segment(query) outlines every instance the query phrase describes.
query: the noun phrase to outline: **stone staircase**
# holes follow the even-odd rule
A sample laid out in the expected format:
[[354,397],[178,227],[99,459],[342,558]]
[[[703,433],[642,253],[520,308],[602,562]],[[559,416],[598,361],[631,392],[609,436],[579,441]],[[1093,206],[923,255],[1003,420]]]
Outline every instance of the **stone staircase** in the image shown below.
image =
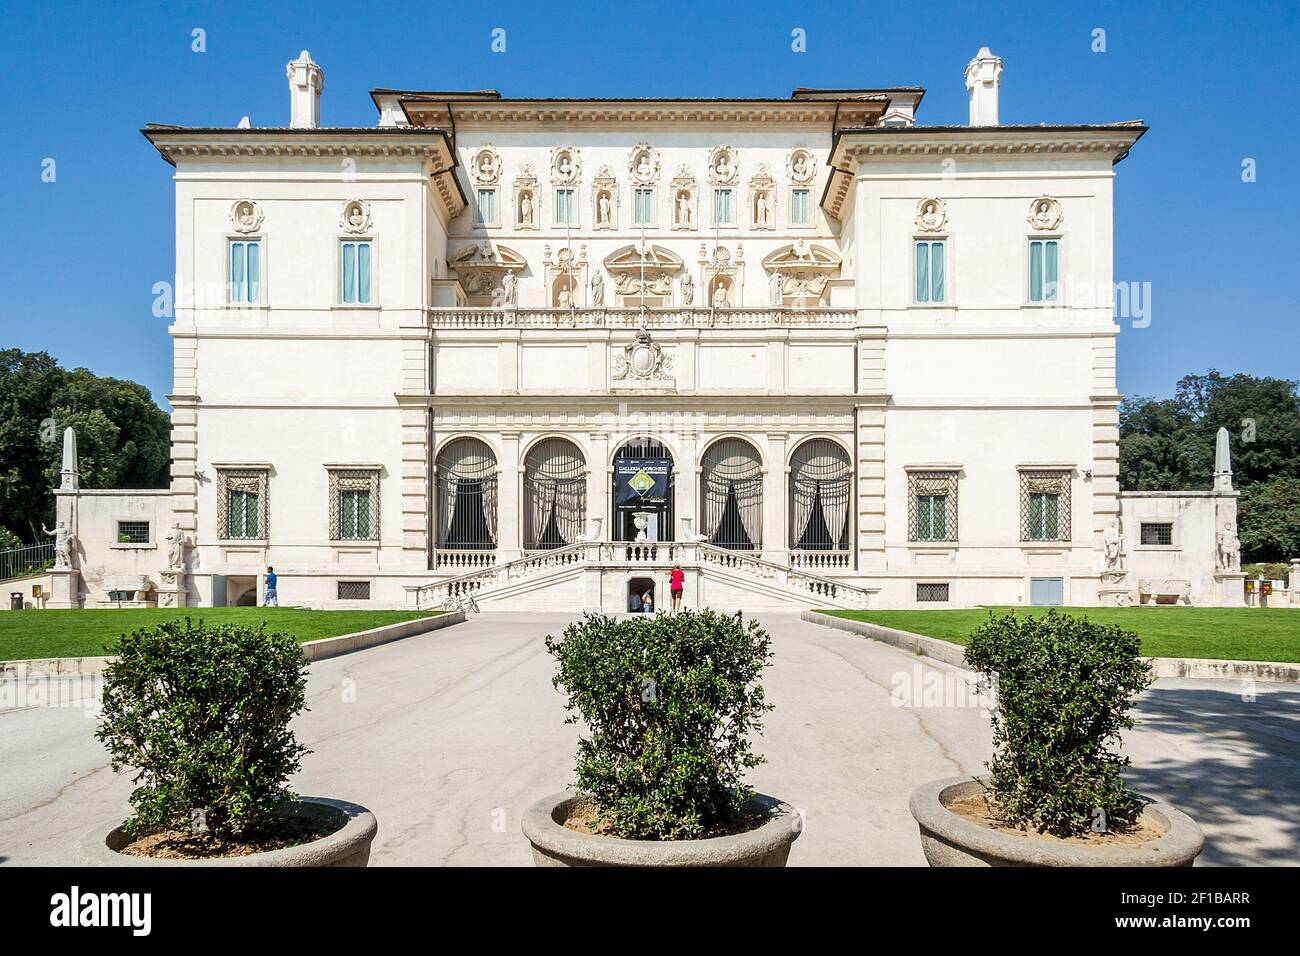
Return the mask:
[[[417,608],[461,608],[472,610],[484,605],[499,609],[566,606],[576,598],[581,608],[625,611],[626,592],[619,586],[630,577],[644,575],[662,582],[669,569],[678,564],[687,574],[687,603],[723,606],[802,609],[812,607],[869,608],[876,589],[858,587],[844,580],[701,542],[597,542],[575,544],[531,554],[505,563],[488,565],[408,590],[408,602]],[[551,590],[556,600],[547,603],[546,592]],[[661,589],[660,604],[666,604],[667,595]]]

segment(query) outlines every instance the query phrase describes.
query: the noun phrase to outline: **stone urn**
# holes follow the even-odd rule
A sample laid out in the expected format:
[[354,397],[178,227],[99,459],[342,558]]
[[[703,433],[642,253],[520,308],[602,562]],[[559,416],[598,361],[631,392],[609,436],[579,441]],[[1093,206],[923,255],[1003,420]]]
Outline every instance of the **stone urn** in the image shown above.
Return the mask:
[[94,831],[83,840],[81,847],[81,864],[87,866],[124,867],[366,867],[377,828],[376,816],[364,807],[350,802],[316,797],[300,797],[288,812],[341,823],[341,828],[315,841],[281,849],[247,855],[198,859],[168,859],[133,856],[118,852],[132,840],[119,826],[106,834],[101,830]]
[[645,542],[648,540],[647,533],[650,519],[654,514],[651,512],[639,511],[632,514],[634,526],[637,530],[637,534],[634,540],[637,542]]
[[791,806],[772,797],[756,794],[751,804],[769,813],[769,820],[754,829],[733,835],[695,840],[661,841],[624,839],[597,835],[567,828],[564,823],[585,804],[587,798],[569,790],[540,800],[527,811],[522,822],[522,829],[532,846],[534,862],[538,867],[726,867],[785,867],[792,843],[801,835],[800,818]]
[[990,829],[947,809],[952,802],[981,793],[985,785],[976,777],[960,776],[931,782],[915,790],[910,799],[910,810],[918,825],[923,850],[930,867],[1031,866],[1071,867],[1190,867],[1205,844],[1202,831],[1192,819],[1172,806],[1146,800],[1140,817],[1160,834],[1144,843],[1095,845],[1060,841],[1008,831]]

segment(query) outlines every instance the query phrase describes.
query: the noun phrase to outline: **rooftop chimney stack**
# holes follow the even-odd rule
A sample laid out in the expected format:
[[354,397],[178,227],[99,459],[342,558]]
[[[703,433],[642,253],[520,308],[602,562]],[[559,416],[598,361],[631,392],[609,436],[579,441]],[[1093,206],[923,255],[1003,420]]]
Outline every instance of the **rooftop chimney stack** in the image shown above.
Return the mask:
[[965,71],[966,84],[969,94],[969,126],[999,126],[998,103],[1001,71],[1004,62],[985,46],[981,48],[974,58],[968,64]]
[[303,50],[297,59],[287,63],[286,70],[290,90],[291,110],[290,127],[297,129],[317,129],[320,124],[320,96],[323,89],[324,75],[319,65],[314,62],[307,50]]

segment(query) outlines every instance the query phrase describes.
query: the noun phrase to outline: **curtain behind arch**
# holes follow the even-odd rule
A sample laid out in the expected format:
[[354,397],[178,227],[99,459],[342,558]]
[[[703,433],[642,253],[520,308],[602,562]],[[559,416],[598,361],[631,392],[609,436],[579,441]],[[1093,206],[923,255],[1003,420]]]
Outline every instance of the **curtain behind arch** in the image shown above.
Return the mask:
[[756,448],[744,439],[727,438],[709,445],[701,461],[701,532],[708,536],[709,541],[719,546],[745,550],[762,548],[763,483],[761,461]]
[[526,456],[524,482],[525,499],[524,514],[525,522],[524,545],[525,549],[542,549],[559,547],[574,542],[586,527],[586,463],[581,451],[573,442],[559,437],[545,439],[533,447]]
[[849,546],[849,508],[852,498],[852,466],[848,455],[841,446],[831,440],[818,438],[805,441],[796,448],[791,460],[789,484],[789,539],[791,548],[809,550],[847,550]]
[[442,449],[436,460],[437,513],[439,517],[438,547],[458,549],[491,549],[497,546],[497,461],[489,446],[478,438],[461,438],[451,442]]

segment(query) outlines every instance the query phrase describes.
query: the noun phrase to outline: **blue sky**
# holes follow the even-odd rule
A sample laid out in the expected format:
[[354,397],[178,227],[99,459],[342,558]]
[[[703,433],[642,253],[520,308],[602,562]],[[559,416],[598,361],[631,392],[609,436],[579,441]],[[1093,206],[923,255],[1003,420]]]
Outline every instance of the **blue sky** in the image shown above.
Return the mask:
[[[0,175],[11,234],[3,261],[0,346],[51,351],[64,365],[142,381],[161,403],[170,386],[170,339],[151,309],[153,284],[174,273],[173,194],[169,168],[137,131],[147,121],[233,126],[246,113],[255,125],[284,125],[289,114],[284,64],[306,47],[327,72],[322,109],[324,125],[372,125],[376,117],[367,90],[377,86],[435,89],[497,88],[507,95],[786,96],[795,86],[925,86],[922,123],[966,122],[963,66],[982,44],[1003,58],[1002,122],[1097,122],[1144,118],[1152,128],[1118,169],[1115,216],[1116,280],[1151,283],[1151,324],[1138,330],[1126,323],[1120,339],[1119,385],[1126,394],[1169,394],[1179,376],[1207,369],[1300,377],[1300,270],[1294,233],[1300,214],[1300,112],[1295,70],[1300,39],[1300,4],[1290,3],[927,3],[526,4],[340,3],[317,0],[290,4],[11,4],[0,37],[2,72]],[[506,29],[506,53],[491,52],[491,31]],[[790,51],[794,28],[806,30],[807,53]],[[206,33],[206,53],[190,50],[195,27]],[[1254,159],[1257,181],[1242,182],[1242,162]],[[45,159],[55,159],[55,182],[41,181]],[[1105,53],[1092,52],[1095,29],[1105,30]]]

